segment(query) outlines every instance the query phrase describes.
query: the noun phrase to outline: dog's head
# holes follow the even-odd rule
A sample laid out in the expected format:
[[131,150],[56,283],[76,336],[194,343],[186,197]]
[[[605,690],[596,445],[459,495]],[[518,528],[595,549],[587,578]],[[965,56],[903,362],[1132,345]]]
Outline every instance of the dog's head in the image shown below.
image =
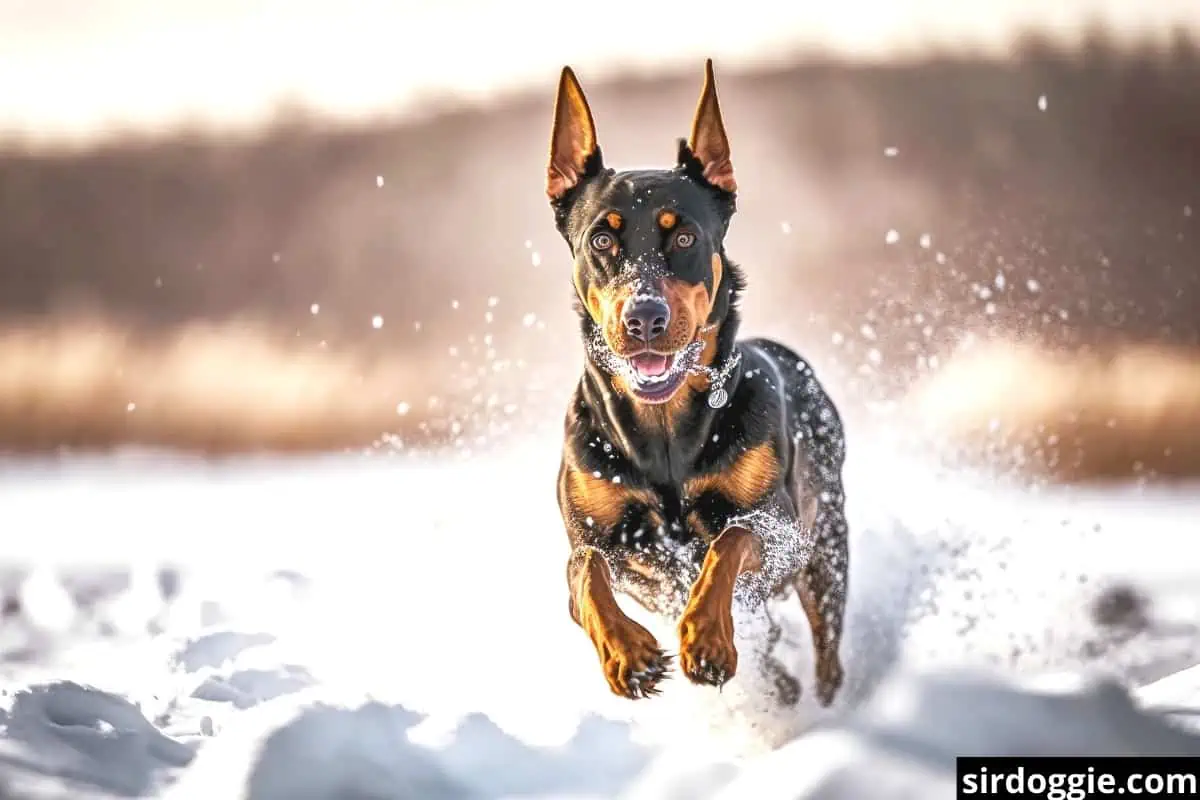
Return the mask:
[[728,141],[718,105],[711,60],[706,63],[705,80],[688,141],[679,140],[677,163],[674,168],[618,172],[604,167],[591,111],[576,77],[569,67],[563,70],[557,96],[546,185],[558,226],[574,257],[574,282],[590,356],[618,378],[618,386],[639,403],[664,403],[676,395],[693,370],[712,361],[717,345],[717,333],[730,313],[740,277],[725,259],[723,241],[735,208],[735,184]]

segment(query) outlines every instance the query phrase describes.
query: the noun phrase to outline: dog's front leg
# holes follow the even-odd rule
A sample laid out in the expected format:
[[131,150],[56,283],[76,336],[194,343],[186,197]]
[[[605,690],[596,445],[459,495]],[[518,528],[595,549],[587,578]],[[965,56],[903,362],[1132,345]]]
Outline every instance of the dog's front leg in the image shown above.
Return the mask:
[[573,619],[589,636],[599,656],[606,680],[614,694],[632,699],[648,697],[660,693],[657,684],[667,676],[671,659],[659,646],[654,636],[620,609],[613,592],[611,570],[603,554],[596,548],[584,545],[574,549],[568,565],[568,581],[570,589],[570,611]]
[[694,683],[721,686],[736,673],[738,657],[733,638],[732,607],[735,583],[739,574],[758,570],[761,565],[761,543],[757,536],[744,527],[734,525],[726,529],[710,544],[699,574],[692,586],[688,603],[678,625],[680,640],[680,669]]

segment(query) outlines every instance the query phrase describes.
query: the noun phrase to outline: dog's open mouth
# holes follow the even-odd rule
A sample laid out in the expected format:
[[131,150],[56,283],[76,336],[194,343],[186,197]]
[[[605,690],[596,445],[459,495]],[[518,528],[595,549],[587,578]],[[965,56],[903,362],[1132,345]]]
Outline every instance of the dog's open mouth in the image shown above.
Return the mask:
[[641,402],[660,403],[669,400],[682,385],[688,375],[686,353],[662,354],[645,352],[626,359],[631,373],[630,390]]
[[705,346],[704,340],[699,334],[684,347],[672,353],[666,354],[647,350],[630,356],[620,355],[610,347],[598,326],[586,343],[589,354],[596,364],[612,375],[622,379],[633,399],[645,403],[664,403],[672,398],[692,374],[707,374],[708,368],[699,366],[699,361]]

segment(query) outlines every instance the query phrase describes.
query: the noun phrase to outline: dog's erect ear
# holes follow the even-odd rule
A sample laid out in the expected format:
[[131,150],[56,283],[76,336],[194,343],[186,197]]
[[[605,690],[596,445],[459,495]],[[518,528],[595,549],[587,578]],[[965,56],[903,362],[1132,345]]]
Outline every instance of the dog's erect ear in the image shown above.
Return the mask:
[[578,81],[570,67],[564,67],[560,80],[556,103],[550,149],[550,157],[547,173],[546,191],[551,200],[558,201],[591,172],[600,168],[594,159],[599,158],[595,127],[591,111]]
[[705,66],[705,80],[693,122],[688,147],[703,169],[703,177],[713,186],[730,193],[737,192],[730,155],[730,147],[721,114],[716,91],[712,59],[707,59]]

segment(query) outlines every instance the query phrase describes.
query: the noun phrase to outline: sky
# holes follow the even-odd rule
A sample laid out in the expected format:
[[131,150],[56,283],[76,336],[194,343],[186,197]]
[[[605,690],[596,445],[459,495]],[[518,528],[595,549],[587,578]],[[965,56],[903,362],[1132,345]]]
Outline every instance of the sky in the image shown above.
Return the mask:
[[1200,6],[1193,0],[1059,0],[984,0],[970,4],[955,0],[846,0],[836,3],[780,3],[775,0],[692,3],[685,12],[676,4],[610,0],[602,6],[531,0],[500,3],[481,0],[191,0],[0,0],[0,66],[6,78],[0,85],[0,132],[28,137],[79,139],[115,131],[148,130],[184,123],[224,126],[256,125],[281,104],[299,104],[344,117],[402,112],[430,92],[477,103],[506,90],[553,85],[560,65],[568,62],[593,79],[612,69],[657,69],[712,55],[727,69],[814,48],[859,60],[889,59],[920,53],[939,45],[1000,54],[1016,32],[1032,27],[1070,41],[1089,20],[1103,20],[1130,37],[1163,36],[1181,22],[1200,29]]

